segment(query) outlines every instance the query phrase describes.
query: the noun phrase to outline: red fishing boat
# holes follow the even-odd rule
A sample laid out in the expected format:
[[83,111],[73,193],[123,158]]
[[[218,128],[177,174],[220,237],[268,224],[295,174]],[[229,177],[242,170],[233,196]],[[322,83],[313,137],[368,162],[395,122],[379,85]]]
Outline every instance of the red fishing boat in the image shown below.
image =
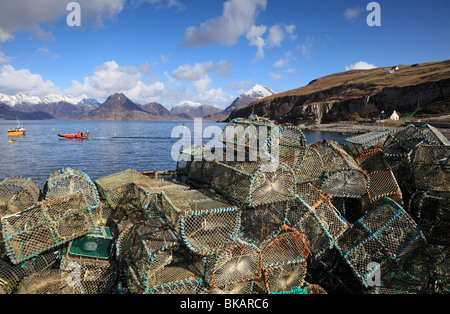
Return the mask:
[[58,134],[59,138],[64,139],[78,139],[76,140],[90,139],[89,131],[88,133],[77,132],[79,133],[63,134]]

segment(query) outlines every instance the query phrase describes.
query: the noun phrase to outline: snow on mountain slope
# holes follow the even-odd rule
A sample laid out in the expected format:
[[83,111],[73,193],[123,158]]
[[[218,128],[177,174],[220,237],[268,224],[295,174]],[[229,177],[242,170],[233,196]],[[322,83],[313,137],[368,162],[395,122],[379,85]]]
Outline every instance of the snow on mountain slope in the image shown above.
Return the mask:
[[101,104],[98,101],[85,95],[80,96],[76,97],[65,95],[50,94],[44,97],[32,96],[28,96],[23,94],[19,94],[11,96],[0,93],[0,103],[3,103],[11,107],[18,105],[29,105],[48,104],[64,102],[74,105],[80,106],[87,105],[97,107]]

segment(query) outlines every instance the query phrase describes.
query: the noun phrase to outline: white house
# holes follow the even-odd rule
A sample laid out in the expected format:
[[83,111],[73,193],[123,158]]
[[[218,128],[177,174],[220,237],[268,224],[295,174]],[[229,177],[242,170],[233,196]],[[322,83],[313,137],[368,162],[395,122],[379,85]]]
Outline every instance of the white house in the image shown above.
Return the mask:
[[393,114],[385,113],[383,110],[379,116],[379,120],[386,120],[395,121],[399,121],[400,117],[400,116],[395,110],[391,113]]
[[397,66],[392,67],[391,69],[387,70],[386,74],[390,74],[394,73],[399,70],[399,67]]
[[397,112],[396,111],[395,109],[390,117],[390,120],[393,121],[398,121],[400,118]]

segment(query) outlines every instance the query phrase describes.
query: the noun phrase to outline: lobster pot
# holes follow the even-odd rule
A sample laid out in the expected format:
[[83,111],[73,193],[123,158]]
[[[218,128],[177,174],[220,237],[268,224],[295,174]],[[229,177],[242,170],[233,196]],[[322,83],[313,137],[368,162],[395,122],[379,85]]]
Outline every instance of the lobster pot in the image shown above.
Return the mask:
[[414,189],[414,176],[412,166],[412,162],[415,152],[419,145],[427,143],[425,138],[415,138],[399,139],[395,137],[389,136],[384,145],[384,151],[386,160],[401,187],[409,188],[408,190]]
[[159,219],[151,219],[144,223],[136,224],[122,232],[118,240],[117,253],[118,259],[126,273],[124,276],[133,276],[133,278],[125,278],[125,282],[132,282],[131,291],[141,291],[147,293],[151,293],[155,292],[162,293],[163,291],[177,293],[182,285],[190,286],[194,291],[198,288],[197,284],[202,277],[201,271],[196,267],[197,263],[192,262],[186,257],[187,252],[180,250],[180,243],[170,228],[165,225],[164,221]]
[[206,289],[204,286],[203,280],[199,278],[195,280],[182,282],[176,282],[169,285],[164,285],[157,287],[152,287],[145,292],[148,294],[160,294],[183,295],[190,295],[207,294]]
[[300,260],[291,263],[274,267],[267,268],[263,270],[265,283],[267,291],[267,293],[275,293],[291,291],[294,288],[303,286],[305,282],[305,278],[307,269],[307,264],[306,260]]
[[383,131],[378,130],[355,136],[346,139],[345,142],[346,146],[349,150],[353,156],[359,155],[365,151],[371,149],[381,148],[389,135],[395,133],[392,131],[383,130]]
[[176,233],[186,246],[195,253],[202,255],[211,255],[225,245],[233,242],[237,237],[239,232],[241,217],[241,212],[237,207],[228,205],[219,197],[215,195],[208,196],[200,191],[195,190],[183,191],[166,191],[161,194],[161,204],[162,210],[173,226]]
[[271,294],[327,294],[327,293],[324,288],[316,284],[313,284],[305,283],[304,287],[294,287],[289,290],[290,291],[271,292]]
[[246,206],[258,206],[258,205],[289,200],[295,197],[295,178],[291,169],[281,162],[277,165],[263,162],[244,162],[228,163],[216,162],[215,165],[214,179],[212,183],[213,188],[217,190],[223,195],[237,201]]
[[184,175],[189,179],[193,181],[205,184],[210,184],[213,178],[214,170],[214,163],[205,159],[205,153],[204,153],[207,148],[203,147],[190,147],[182,152],[179,157],[177,163],[177,170]]
[[29,295],[33,294],[40,295],[46,294],[59,295],[73,294],[74,291],[72,283],[77,274],[73,272],[69,273],[59,269],[46,268],[29,276],[24,278],[20,284],[19,287],[15,293]]
[[419,128],[411,124],[401,128],[393,134],[391,136],[397,139],[402,140],[414,138],[429,138],[426,133],[426,130],[425,132]]
[[100,201],[97,189],[93,182],[91,180],[84,172],[70,168],[66,168],[62,170],[54,172],[45,182],[43,192],[45,200],[53,200],[62,198],[75,193],[75,192],[80,191],[83,193],[91,210],[95,210],[99,205]]
[[224,285],[220,287],[208,287],[207,290],[207,294],[220,295],[218,294],[240,295],[245,295],[254,293],[254,281],[252,280],[246,280],[240,282]]
[[440,246],[430,245],[425,248],[424,253],[431,257],[430,258],[431,262],[428,264],[431,266],[430,275],[430,279],[428,283],[429,288],[428,289],[431,293],[448,294],[450,287],[450,260],[449,258],[450,250],[448,246]]
[[365,287],[370,287],[368,280],[373,276],[375,271],[391,260],[395,260],[407,255],[417,248],[423,245],[425,241],[423,234],[415,223],[403,208],[387,197],[377,207],[352,225],[352,227],[348,230],[338,239],[337,246],[343,257],[354,273]]
[[233,286],[236,284],[250,281],[261,278],[260,255],[260,249],[255,245],[239,239],[234,243],[223,248],[215,254],[206,257],[206,282],[209,289],[217,288],[223,290],[229,290],[229,287]]
[[74,274],[71,281],[74,294],[105,294],[110,292],[116,278],[117,268],[113,257],[114,239],[108,227],[95,227],[89,234],[71,241],[65,254],[62,258],[60,268],[65,271]]
[[[144,213],[149,217],[156,217],[161,216],[160,194],[165,191],[175,191],[188,190],[191,188],[183,184],[179,183],[165,181],[160,183],[160,185],[154,185],[148,184],[148,182],[144,184],[140,183],[134,183],[130,184],[127,192],[121,202],[124,206],[132,207],[137,209]],[[163,181],[161,180],[151,180],[153,184],[158,183],[154,181]]]
[[2,230],[7,253],[12,262],[16,264],[32,257],[36,256],[45,251],[69,242],[90,232],[93,226],[93,217],[85,197],[80,191],[72,195],[57,200],[43,201],[28,209],[16,215],[2,217]]
[[422,126],[421,131],[436,145],[441,145],[450,146],[450,142],[449,139],[436,128],[428,124],[426,124]]
[[130,183],[142,183],[147,182],[151,180],[150,178],[132,169],[130,169],[106,177],[95,180],[95,184],[97,187],[99,194],[102,199],[106,200],[109,205],[114,209],[120,204],[124,196],[128,191]]
[[438,145],[425,145],[423,144],[418,146],[414,158],[412,165],[415,185],[416,189],[424,191],[435,191],[450,192],[450,146]]
[[268,293],[284,291],[288,291],[295,287],[304,285],[307,265],[307,259],[310,253],[309,242],[305,236],[297,231],[292,231],[288,230],[272,240],[266,242],[261,245],[261,265],[264,275],[264,280]]
[[260,256],[262,269],[265,269],[294,263],[300,261],[306,261],[310,253],[309,242],[306,236],[299,232],[291,228],[287,228],[284,232],[273,239],[262,244],[261,247],[261,252]]
[[18,213],[27,209],[35,204],[39,201],[40,195],[40,189],[36,183],[30,178],[20,177],[13,177],[3,180],[0,184],[0,215],[9,215],[13,214]]
[[289,209],[290,201],[283,201],[279,202],[275,202],[252,207],[242,206],[240,237],[245,240],[256,245],[259,245],[266,241],[271,239],[278,235],[287,221],[287,216]]
[[424,260],[420,250],[418,250],[409,256],[408,256],[399,262],[391,262],[386,264],[380,271],[380,277],[382,284],[381,286],[376,286],[370,289],[368,293],[375,294],[421,294],[424,288],[425,284],[429,277],[430,271],[430,261]]
[[375,149],[369,149],[358,155],[355,159],[363,170],[368,174],[370,184],[368,192],[361,200],[361,203],[365,214],[378,202],[386,197],[390,198],[398,204],[403,206],[403,199],[401,190],[394,175],[391,170],[385,158],[384,151],[380,148]]
[[306,154],[306,139],[302,130],[290,124],[283,124],[273,131],[271,134],[267,144],[267,153],[274,157],[278,157],[279,161],[280,161],[288,166],[296,173],[303,162]]
[[324,171],[324,166],[321,155],[317,149],[311,146],[307,146],[305,154],[303,159],[298,167],[297,167],[295,172],[297,183],[301,184],[303,183],[312,182],[317,185]]
[[[244,161],[255,161],[270,157],[267,144],[269,138],[275,133],[279,131],[278,126],[272,121],[264,118],[253,116],[248,119],[242,118],[238,118],[230,121],[224,129],[219,140],[224,143],[229,157],[231,155],[230,151],[233,151],[233,160]],[[236,159],[239,155],[242,159],[240,160]]]
[[416,192],[412,197],[409,204],[409,211],[412,217],[420,226],[426,238],[428,243],[447,246],[450,245],[450,193],[446,192],[438,192],[429,191],[425,192]]
[[308,183],[299,186],[299,193],[290,206],[288,214],[288,225],[298,231],[305,235],[309,242],[309,246],[312,256],[319,259],[327,250],[333,247],[339,237],[349,228],[349,224],[340,214],[331,202],[331,196],[319,190],[312,184]]
[[324,170],[320,184],[320,188],[322,191],[335,197],[361,198],[365,194],[366,194],[369,187],[369,179],[367,175],[359,166],[356,162],[343,148],[340,144],[334,141],[325,140],[312,144],[311,146],[317,149],[321,156],[324,166]]
[[39,255],[38,257],[30,259],[18,265],[11,264],[7,260],[0,259],[0,294],[10,294],[15,292],[23,278],[27,277],[35,273],[52,266],[56,262],[57,258],[57,254],[54,252],[50,252]]

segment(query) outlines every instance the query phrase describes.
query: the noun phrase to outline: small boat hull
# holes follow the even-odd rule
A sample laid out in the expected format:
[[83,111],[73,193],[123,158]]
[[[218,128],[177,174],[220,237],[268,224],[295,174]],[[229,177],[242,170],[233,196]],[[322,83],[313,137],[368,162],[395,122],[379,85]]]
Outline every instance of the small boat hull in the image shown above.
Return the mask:
[[81,134],[83,135],[77,134],[58,134],[58,136],[60,139],[77,140],[83,140],[90,139],[90,138],[89,134]]
[[8,136],[21,136],[25,135],[25,131],[24,131],[8,130]]

